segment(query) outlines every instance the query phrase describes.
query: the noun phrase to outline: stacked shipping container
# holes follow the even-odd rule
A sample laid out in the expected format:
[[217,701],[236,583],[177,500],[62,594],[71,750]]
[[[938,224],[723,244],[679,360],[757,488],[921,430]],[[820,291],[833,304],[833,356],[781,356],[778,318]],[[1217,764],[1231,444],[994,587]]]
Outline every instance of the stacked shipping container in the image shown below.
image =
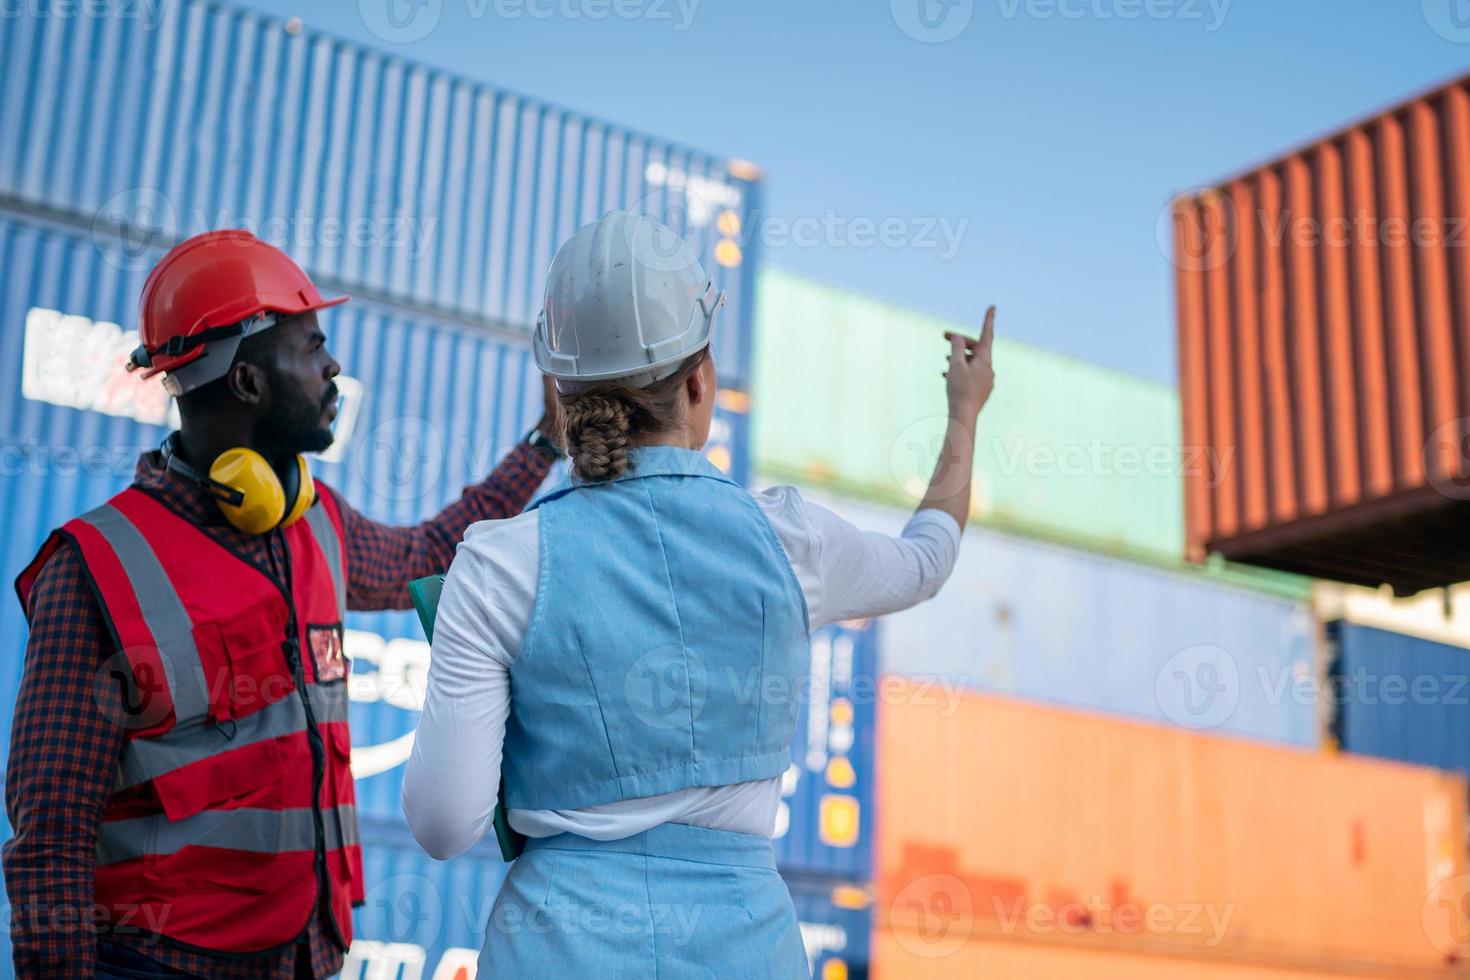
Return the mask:
[[1173,205],[1184,443],[1236,461],[1219,479],[1186,473],[1189,552],[1196,560],[1215,550],[1229,558],[1368,586],[1390,583],[1401,595],[1470,579],[1470,557],[1460,545],[1470,533],[1470,431],[1470,254],[1464,238],[1470,218],[1470,79],[1462,79],[1241,176],[1177,199]]
[[[615,206],[658,215],[688,237],[729,299],[722,323],[749,322],[755,237],[743,234],[757,189],[751,165],[717,158],[313,31],[288,33],[281,21],[216,3],[189,0],[160,8],[156,25],[130,17],[12,16],[0,28],[0,57],[8,79],[0,94],[0,201],[7,209],[59,214],[82,230],[120,233],[113,260],[144,268],[153,249],[212,227],[245,226],[284,246],[324,285],[471,322],[523,333],[539,311],[542,276],[557,245],[582,225]],[[749,331],[726,329],[715,347],[725,384],[748,388]]]
[[[895,685],[880,709],[879,941],[874,972],[881,976],[1208,976],[1207,959],[1224,975],[1301,975],[1461,976],[1456,962],[1470,952],[1464,833],[1465,780],[1419,769],[1182,732],[974,694],[942,703],[911,682]],[[1159,958],[1136,975],[1127,965]]]
[[[757,302],[755,384],[777,406],[755,418],[758,471],[770,478],[826,487],[849,496],[910,506],[921,497],[944,433],[945,397],[936,367],[945,352],[944,329],[977,330],[977,324],[957,325],[776,271],[762,270]],[[1002,321],[994,358],[1007,374],[987,407],[976,462],[976,513],[988,522],[1122,551],[1174,558],[1183,552],[1179,471],[1185,465],[1208,467],[1210,461],[1182,459],[1174,391],[1019,343],[1007,335]]]
[[[1317,629],[1304,593],[1291,587],[1270,591],[1225,580],[1184,564],[1130,562],[1106,553],[1086,551],[981,525],[966,530],[953,576],[934,600],[882,619],[879,671],[928,679],[946,690],[988,691],[1261,740],[1307,746],[1319,744],[1318,702],[1302,686],[1318,675]],[[907,513],[813,494],[857,526],[897,534]],[[1202,683],[1206,675],[1214,678],[1212,691]]]
[[[15,574],[48,530],[127,485],[138,453],[160,443],[172,412],[158,388],[121,371],[122,356],[135,344],[135,306],[145,272],[171,243],[210,227],[243,226],[287,249],[326,291],[350,292],[355,300],[322,318],[344,373],[336,444],[313,469],[371,517],[403,524],[422,519],[487,471],[540,414],[540,393],[527,342],[544,270],[556,245],[580,225],[614,206],[657,215],[684,233],[728,297],[714,340],[722,387],[707,455],[742,484],[748,479],[749,364],[757,237],[747,232],[760,193],[755,170],[314,32],[290,33],[275,19],[201,0],[160,7],[160,19],[0,17],[0,55],[9,83],[0,90],[0,353],[15,373],[0,397],[0,507],[14,531],[4,546],[4,567]],[[457,862],[432,863],[411,842],[402,823],[398,792],[423,691],[429,651],[411,614],[351,614],[351,718],[369,890],[345,976],[468,979],[505,865],[483,846]],[[867,623],[825,630],[814,643],[813,681],[822,683],[821,718],[804,721],[787,787],[779,849],[818,976],[861,976],[867,957],[867,890],[843,883],[869,870],[872,706],[852,697],[854,677],[872,677],[873,640]],[[0,604],[0,641],[11,656],[0,676],[0,722],[9,722],[24,650],[25,620],[14,602]]]
[[1327,627],[1331,654],[1327,701],[1332,716],[1331,733],[1337,746],[1349,752],[1439,768],[1470,776],[1470,649],[1338,620]]
[[[987,526],[970,533],[955,578],[937,602],[883,623],[848,623],[819,632],[775,845],[818,977],[833,980],[866,972],[869,877],[881,878],[874,952],[885,976],[1197,976],[1289,980],[1357,964],[1355,976],[1442,976],[1464,950],[1456,895],[1433,886],[1462,872],[1464,785],[1432,774],[1164,731],[965,693],[981,689],[1304,747],[1318,742],[1316,702],[1295,695],[1318,671],[1304,584],[1290,576],[1182,570],[1180,477],[1231,487],[1225,441],[1181,440],[1174,392],[1001,339],[996,356],[1011,378],[985,413],[977,465],[978,511]],[[0,18],[0,57],[15,83],[0,89],[0,354],[22,374],[0,399],[0,502],[14,527],[4,567],[18,570],[47,530],[126,484],[137,452],[161,440],[169,406],[119,369],[143,272],[168,244],[210,225],[246,225],[286,246],[323,285],[358,297],[323,319],[348,376],[337,444],[317,470],[371,517],[407,523],[427,514],[491,466],[540,411],[525,339],[551,250],[579,224],[616,205],[656,214],[679,225],[731,299],[715,346],[723,385],[709,456],[745,482],[752,380],[763,396],[756,437],[763,472],[878,501],[912,503],[933,460],[944,402],[932,368],[946,324],[772,272],[761,277],[758,360],[752,365],[754,171],[409,62],[202,0],[163,7],[156,30],[123,18]],[[346,976],[469,977],[503,867],[485,848],[449,865],[428,862],[403,831],[397,798],[429,652],[406,614],[351,616],[354,753],[371,890]],[[1192,904],[1231,911],[1214,947],[1183,927],[1131,936],[1114,917],[1121,907]],[[873,744],[880,658],[888,670],[935,679],[956,716],[937,720],[912,681],[895,680],[878,756]],[[1017,897],[1054,927],[1007,934],[975,898]],[[1350,749],[1417,759],[1421,749],[1369,744],[1346,712],[1338,729]],[[0,604],[0,643],[22,650],[24,622],[14,604]],[[1101,915],[1069,904],[1103,895],[1113,938],[1099,942]],[[1458,127],[1465,95],[1449,92],[1433,109]],[[972,900],[966,939],[953,945],[956,898]],[[1,676],[0,713],[13,703],[19,658]],[[894,531],[894,515],[857,507],[857,522]],[[1373,644],[1338,630],[1343,664]],[[853,388],[852,377],[885,377],[887,384]],[[1286,805],[1306,792],[1305,815]]]
[[[1332,606],[1308,580],[1229,566],[1187,564],[1170,530],[1188,461],[1167,421],[1173,392],[1008,342],[998,342],[997,363],[1022,382],[1001,387],[980,421],[975,514],[952,578],[934,601],[881,620],[879,725],[874,973],[886,977],[1200,977],[1445,976],[1464,949],[1438,942],[1464,922],[1430,922],[1454,896],[1431,888],[1460,874],[1465,799],[1461,784],[1429,772],[1341,760],[1271,746],[1317,747],[1332,721],[1332,687],[1313,605]],[[857,525],[894,534],[916,501],[937,444],[924,424],[944,413],[925,347],[951,325],[765,270],[758,303],[756,376],[768,414],[757,418],[757,466],[766,481],[794,480]],[[1112,928],[1087,909],[1048,931],[1044,920],[1075,899],[1172,910],[1178,927],[1161,937]],[[952,942],[965,905],[1019,896],[1037,923],[972,909],[965,941]],[[1210,902],[1232,915],[1218,944],[1202,941]],[[1042,703],[1171,725],[1175,732],[1041,707]],[[1375,598],[1358,589],[1333,600],[1356,608]],[[1088,413],[1056,413],[1079,390]],[[1403,807],[1374,815],[1378,797],[1398,797]],[[1414,844],[1400,869],[1394,838]],[[884,377],[883,387],[851,387],[861,377]],[[791,358],[792,349],[826,351],[822,358]],[[1012,702],[971,692],[993,692],[1028,699]],[[1398,759],[1435,761],[1400,749]]]
[[1408,980],[1414,976],[1434,977],[1434,973],[1422,974],[1354,968],[1343,971],[1324,971],[1235,962],[1224,958],[1198,959],[1108,950],[1086,951],[975,938],[941,961],[915,952],[911,942],[889,930],[880,930],[873,936],[874,975],[882,980],[1282,980]]

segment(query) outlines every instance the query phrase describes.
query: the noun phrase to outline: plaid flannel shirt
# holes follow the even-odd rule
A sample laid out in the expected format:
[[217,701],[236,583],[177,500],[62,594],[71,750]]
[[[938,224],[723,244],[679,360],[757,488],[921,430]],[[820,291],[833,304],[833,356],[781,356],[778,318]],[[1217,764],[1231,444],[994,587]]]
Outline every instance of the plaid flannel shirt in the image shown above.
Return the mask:
[[[214,957],[171,947],[146,933],[100,932],[93,917],[93,873],[100,818],[110,792],[126,730],[93,702],[93,678],[112,650],[109,633],[75,548],[64,545],[50,558],[35,581],[28,608],[30,631],[13,723],[5,787],[7,813],[16,835],[2,848],[5,883],[11,905],[11,935],[16,972],[19,977],[93,977],[99,935],[189,974],[223,978],[288,978],[302,975],[329,976],[341,970],[345,951],[322,903],[296,947],[260,957]],[[469,523],[512,516],[523,509],[551,467],[546,456],[521,442],[484,482],[466,489],[460,499],[426,522],[410,527],[389,526],[369,520],[336,496],[344,523],[349,609],[407,609],[411,604],[405,584],[415,578],[445,571]],[[217,539],[262,564],[286,561],[282,535],[248,535],[230,526],[197,485],[164,470],[157,451],[141,456],[133,485],[150,490]]]

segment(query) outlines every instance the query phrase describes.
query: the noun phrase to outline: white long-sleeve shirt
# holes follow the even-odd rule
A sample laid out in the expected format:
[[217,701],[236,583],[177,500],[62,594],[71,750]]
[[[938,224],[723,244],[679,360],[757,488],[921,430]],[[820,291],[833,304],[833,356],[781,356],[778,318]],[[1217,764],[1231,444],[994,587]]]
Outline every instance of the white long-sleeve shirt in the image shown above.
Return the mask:
[[[402,804],[413,835],[430,855],[444,860],[482,840],[491,825],[500,778],[503,736],[510,709],[510,669],[527,631],[537,592],[539,565],[538,513],[531,511],[510,519],[476,523],[467,530],[445,582],[435,626],[424,709],[403,781]],[[943,511],[925,508],[914,515],[898,537],[863,531],[824,508],[804,500],[793,487],[777,487],[754,496],[785,550],[806,601],[810,628],[902,610],[935,595],[954,567],[961,536],[956,520]],[[715,787],[701,787],[570,810],[508,810],[510,826],[530,837],[569,832],[596,839],[619,839],[670,821],[767,836],[773,832],[780,798],[780,777]]]

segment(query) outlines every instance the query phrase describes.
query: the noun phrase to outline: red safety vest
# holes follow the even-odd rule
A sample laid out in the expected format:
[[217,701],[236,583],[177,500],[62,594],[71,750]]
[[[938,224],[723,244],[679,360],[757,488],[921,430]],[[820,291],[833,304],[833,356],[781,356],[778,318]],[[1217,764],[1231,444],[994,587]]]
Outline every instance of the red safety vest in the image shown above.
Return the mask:
[[363,874],[352,776],[343,629],[346,587],[342,526],[334,498],[318,484],[318,503],[284,533],[291,559],[282,579],[216,541],[147,492],[132,487],[54,532],[16,583],[24,604],[40,568],[64,539],[78,547],[118,650],[97,675],[97,703],[124,723],[128,736],[100,828],[95,879],[96,899],[116,931],[161,932],[164,942],[213,954],[257,954],[287,947],[304,933],[323,889],[344,947],[351,943],[351,906],[363,901]]

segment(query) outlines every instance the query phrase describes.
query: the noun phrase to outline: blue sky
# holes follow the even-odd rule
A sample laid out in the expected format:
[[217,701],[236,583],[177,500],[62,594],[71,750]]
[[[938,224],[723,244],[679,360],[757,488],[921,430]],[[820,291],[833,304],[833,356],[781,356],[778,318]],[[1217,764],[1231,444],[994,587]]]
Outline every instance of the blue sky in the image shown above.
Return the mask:
[[[764,212],[781,227],[823,230],[801,241],[768,242],[766,263],[925,311],[972,323],[989,302],[999,305],[998,330],[1021,339],[1161,381],[1175,378],[1172,288],[1168,261],[1157,240],[1160,215],[1172,194],[1228,175],[1470,69],[1470,0],[780,0],[244,0],[253,6],[674,140],[757,163],[766,174]],[[869,241],[859,219],[888,226],[884,241]]]

